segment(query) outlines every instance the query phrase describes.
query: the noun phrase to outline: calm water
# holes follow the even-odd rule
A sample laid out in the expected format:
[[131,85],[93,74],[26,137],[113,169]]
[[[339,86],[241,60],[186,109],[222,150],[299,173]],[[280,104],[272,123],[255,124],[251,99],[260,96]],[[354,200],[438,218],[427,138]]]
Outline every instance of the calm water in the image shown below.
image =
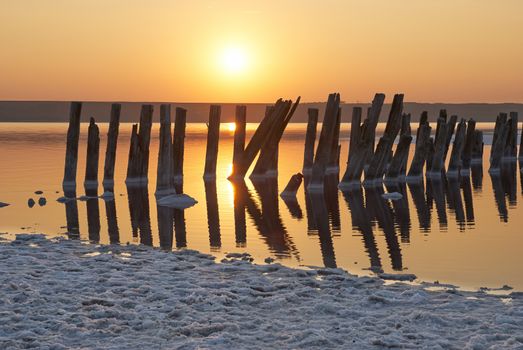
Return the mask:
[[[0,210],[0,233],[42,232],[51,236],[62,235],[106,243],[139,243],[173,249],[185,247],[222,256],[228,252],[249,252],[259,263],[269,256],[289,266],[305,265],[339,267],[360,275],[368,275],[378,270],[395,273],[412,273],[424,281],[456,284],[464,288],[513,286],[516,290],[523,290],[523,253],[523,212],[518,206],[521,196],[521,175],[515,163],[507,167],[500,177],[491,177],[486,170],[488,158],[484,161],[485,170],[476,167],[471,177],[455,181],[427,183],[423,186],[401,186],[397,188],[352,191],[348,193],[338,192],[336,175],[330,177],[325,197],[306,198],[302,185],[295,202],[285,202],[278,195],[292,174],[302,170],[305,124],[290,125],[280,146],[279,171],[278,181],[235,184],[225,180],[231,169],[233,133],[224,125],[221,135],[216,185],[206,184],[202,180],[206,143],[206,128],[204,124],[188,124],[186,141],[183,191],[199,201],[197,205],[184,211],[157,207],[154,196],[158,143],[158,124],[152,130],[149,190],[127,189],[124,183],[131,125],[123,124],[120,129],[114,201],[92,200],[62,204],[55,201],[61,194],[67,124],[0,124],[0,201],[12,204]],[[87,124],[83,124],[78,173],[79,184],[83,183],[86,144]],[[381,198],[383,190],[398,191],[404,194],[404,200],[390,202]],[[101,124],[101,163],[103,169],[107,125]],[[348,133],[345,128],[342,133],[342,161],[347,157]],[[38,203],[31,209],[28,205],[29,197]],[[43,196],[48,204],[40,206],[37,200]],[[77,191],[78,197],[84,193],[81,184]],[[33,194],[37,189],[45,192],[41,196]],[[481,128],[488,129],[493,126],[480,124]],[[491,149],[486,145],[485,157]]]

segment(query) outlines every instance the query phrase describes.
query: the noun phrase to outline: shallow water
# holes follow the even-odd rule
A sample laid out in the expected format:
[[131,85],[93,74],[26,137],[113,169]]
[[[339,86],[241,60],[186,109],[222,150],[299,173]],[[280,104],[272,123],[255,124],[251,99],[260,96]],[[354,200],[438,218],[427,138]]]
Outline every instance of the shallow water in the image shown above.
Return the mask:
[[[517,206],[522,194],[520,185],[521,175],[514,162],[506,166],[501,176],[491,177],[486,170],[490,148],[486,145],[484,167],[475,168],[471,177],[456,181],[426,182],[424,187],[410,185],[376,190],[358,190],[346,193],[337,190],[336,175],[330,176],[325,196],[305,197],[303,184],[299,191],[296,202],[285,202],[278,195],[293,174],[302,170],[305,124],[291,124],[280,145],[278,181],[234,184],[225,179],[231,170],[233,133],[224,125],[221,134],[216,184],[206,183],[202,180],[206,145],[206,128],[204,124],[187,124],[183,191],[199,201],[197,205],[184,211],[157,207],[154,196],[158,145],[158,124],[154,125],[152,133],[149,190],[127,189],[124,183],[132,124],[121,124],[118,146],[114,201],[95,200],[59,203],[55,200],[62,196],[61,188],[67,125],[58,123],[0,123],[0,201],[12,204],[0,210],[0,233],[42,232],[50,236],[62,235],[105,243],[140,243],[174,249],[185,247],[211,253],[219,257],[229,252],[249,252],[259,263],[269,256],[289,266],[305,265],[339,267],[356,274],[367,275],[379,269],[389,273],[413,273],[422,281],[454,284],[466,289],[485,287],[497,288],[507,285],[523,291],[523,256],[520,252],[523,241],[523,211]],[[78,196],[85,194],[82,185],[84,175],[87,124],[82,124],[78,173]],[[405,195],[403,200],[387,201],[380,196],[383,191],[399,191]],[[346,124],[342,131],[342,165],[347,157],[348,132]],[[101,169],[104,160],[107,125],[101,124]],[[39,197],[46,197],[46,205],[38,205]],[[482,129],[490,130],[492,125],[479,123]],[[28,206],[29,197],[37,202],[32,208]],[[255,126],[249,125],[248,139]],[[44,191],[43,195],[33,194],[38,190]]]

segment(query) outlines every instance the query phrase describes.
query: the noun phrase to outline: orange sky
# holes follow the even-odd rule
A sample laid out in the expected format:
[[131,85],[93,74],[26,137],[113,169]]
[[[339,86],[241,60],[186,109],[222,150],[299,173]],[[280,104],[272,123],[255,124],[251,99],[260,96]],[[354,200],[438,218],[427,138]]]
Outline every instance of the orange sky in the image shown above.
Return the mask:
[[[281,96],[292,98],[300,94],[304,101],[324,101],[329,92],[339,91],[344,101],[369,101],[375,92],[405,92],[407,101],[430,102],[523,102],[523,1],[519,0],[324,0],[235,1],[155,0],[3,0],[0,5],[0,100],[101,100],[207,102],[270,102]],[[223,54],[230,47],[244,54],[244,67],[233,73],[223,64]]]

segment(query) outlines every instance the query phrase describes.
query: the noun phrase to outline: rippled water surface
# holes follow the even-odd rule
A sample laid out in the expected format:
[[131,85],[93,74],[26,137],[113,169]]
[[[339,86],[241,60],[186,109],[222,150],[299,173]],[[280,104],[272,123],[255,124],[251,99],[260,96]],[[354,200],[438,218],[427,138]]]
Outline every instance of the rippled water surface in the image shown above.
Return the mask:
[[[523,291],[523,253],[523,212],[517,202],[522,200],[521,176],[516,163],[506,163],[501,175],[492,177],[486,172],[490,147],[486,145],[484,165],[474,168],[471,177],[439,182],[425,182],[423,186],[401,185],[392,188],[362,189],[344,193],[337,190],[337,174],[327,178],[327,190],[324,196],[306,196],[302,185],[295,201],[283,201],[278,195],[293,174],[302,170],[305,124],[290,124],[280,146],[278,180],[234,184],[225,179],[231,170],[233,133],[224,125],[221,135],[216,183],[206,183],[202,180],[206,145],[206,125],[189,123],[187,128],[183,191],[199,201],[197,205],[184,211],[158,207],[154,196],[158,145],[158,125],[154,125],[151,147],[149,189],[127,189],[124,182],[129,148],[130,124],[121,124],[117,156],[115,201],[91,200],[61,204],[55,200],[62,196],[61,187],[65,149],[66,124],[38,123],[0,123],[0,201],[11,205],[0,209],[0,231],[11,235],[20,232],[42,232],[50,236],[63,235],[103,243],[140,243],[170,249],[185,247],[211,253],[219,257],[229,252],[249,252],[259,263],[269,256],[284,264],[293,266],[304,265],[340,267],[356,274],[365,275],[378,271],[415,274],[422,281],[456,284],[464,288],[499,287],[507,285]],[[87,125],[83,123],[80,147],[77,196],[83,195]],[[405,195],[401,201],[388,201],[381,197],[382,191],[398,191]],[[342,165],[347,157],[348,133],[345,126],[342,133]],[[107,124],[101,124],[101,168],[104,159]],[[493,126],[480,123],[480,127],[487,131]],[[37,202],[32,208],[27,203],[31,197]],[[255,126],[249,125],[248,139]],[[44,191],[42,195],[34,194],[38,190]]]

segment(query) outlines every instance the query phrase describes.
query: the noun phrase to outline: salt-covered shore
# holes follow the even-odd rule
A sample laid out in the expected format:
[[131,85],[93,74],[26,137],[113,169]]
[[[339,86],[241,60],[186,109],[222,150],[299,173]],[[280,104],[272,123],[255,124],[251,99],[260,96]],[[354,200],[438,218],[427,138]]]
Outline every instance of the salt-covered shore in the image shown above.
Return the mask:
[[523,349],[523,295],[517,292],[505,297],[459,291],[429,292],[420,286],[386,285],[377,278],[352,276],[340,270],[303,270],[287,268],[276,264],[256,265],[237,259],[215,264],[212,257],[193,251],[167,252],[140,246],[101,246],[61,239],[49,240],[40,235],[19,235],[15,241],[3,241],[0,245],[0,349],[37,347],[43,349],[88,348],[138,349],[185,349],[208,348],[218,349],[271,348],[364,348],[497,349]]

